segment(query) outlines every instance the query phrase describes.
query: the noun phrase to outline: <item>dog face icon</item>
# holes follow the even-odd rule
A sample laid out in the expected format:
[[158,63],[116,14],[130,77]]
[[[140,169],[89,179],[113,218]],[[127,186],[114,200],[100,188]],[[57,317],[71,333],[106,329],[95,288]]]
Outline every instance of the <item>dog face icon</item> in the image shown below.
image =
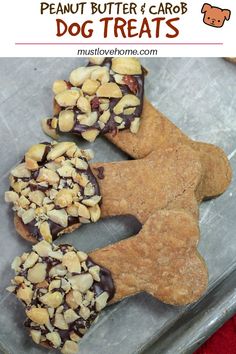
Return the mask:
[[223,9],[217,8],[219,7],[214,7],[207,3],[205,3],[202,8],[201,12],[205,14],[204,15],[203,22],[207,25],[219,28],[223,26],[226,19],[227,21],[230,19],[231,11],[229,10]]

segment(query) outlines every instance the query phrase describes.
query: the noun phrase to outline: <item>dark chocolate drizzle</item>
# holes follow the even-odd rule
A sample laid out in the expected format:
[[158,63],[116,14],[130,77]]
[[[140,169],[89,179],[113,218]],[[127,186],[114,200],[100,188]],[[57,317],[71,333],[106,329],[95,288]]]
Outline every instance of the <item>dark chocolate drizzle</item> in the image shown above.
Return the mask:
[[[140,100],[140,105],[136,107],[134,113],[129,115],[119,114],[119,115],[123,120],[125,128],[124,129],[130,128],[132,121],[137,117],[141,117],[142,112],[143,108],[144,94],[144,78],[146,74],[146,70],[142,67],[142,73],[139,75],[131,75],[132,79],[135,83],[135,89],[133,90],[126,84],[121,85],[117,84],[120,88],[123,94],[123,95],[132,94],[137,96]],[[93,125],[89,127],[80,123],[76,118],[78,114],[84,114],[76,106],[73,108],[74,116],[74,128],[69,132],[80,136],[82,132],[92,129],[98,129],[102,134],[111,133],[117,133],[119,124],[114,119],[116,115],[113,111],[114,106],[115,106],[121,98],[109,98],[109,108],[111,112],[111,115],[108,121],[105,125],[103,129],[101,129],[97,121]],[[100,66],[106,66],[110,71],[112,63],[112,58],[106,58]],[[99,117],[103,112],[99,110],[99,104],[91,104],[92,112],[97,112]],[[114,78],[110,73],[110,78],[109,82],[115,82]],[[48,119],[47,123],[51,129],[51,125],[52,119]],[[57,133],[62,133],[57,126]],[[90,63],[86,66],[92,66],[96,64],[94,64]],[[69,86],[70,84],[68,81],[67,83]],[[56,118],[59,114],[55,116]],[[97,97],[94,98],[97,99]]]

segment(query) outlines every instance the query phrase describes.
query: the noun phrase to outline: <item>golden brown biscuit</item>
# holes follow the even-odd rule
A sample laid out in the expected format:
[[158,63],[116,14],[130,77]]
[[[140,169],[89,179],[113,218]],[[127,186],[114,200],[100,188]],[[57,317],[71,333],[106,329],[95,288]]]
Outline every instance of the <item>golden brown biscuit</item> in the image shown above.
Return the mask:
[[[101,215],[102,218],[113,216],[124,215],[134,215],[141,223],[145,223],[149,216],[158,210],[167,209],[182,209],[188,211],[197,219],[198,215],[198,204],[196,196],[197,189],[202,177],[202,169],[196,152],[186,145],[177,144],[152,153],[145,158],[140,160],[102,163],[91,164],[92,175],[97,177],[98,188],[96,190],[102,197],[101,210],[97,207],[92,207],[91,212],[92,221],[97,221]],[[31,224],[24,223],[24,216],[22,222],[21,213],[15,216],[16,230],[22,237],[31,241],[34,235],[31,231]],[[84,218],[72,219],[73,225],[65,225],[59,229],[56,226],[50,229],[52,235],[51,240],[64,233],[74,231],[79,225],[78,221],[83,222]],[[51,213],[45,210],[42,217],[51,220]],[[39,227],[38,240],[45,238]],[[51,201],[52,206],[56,203],[57,197],[57,193]],[[67,212],[70,205],[67,205],[65,209]],[[88,204],[88,199],[82,202]],[[75,203],[75,207],[82,205]],[[15,203],[17,207],[19,198]],[[8,198],[9,191],[5,195]],[[57,229],[60,233],[54,233]],[[90,208],[88,205],[88,211],[90,212]],[[89,218],[85,221],[89,222]]]
[[145,99],[141,122],[139,130],[136,134],[133,134],[128,131],[121,131],[116,134],[118,135],[106,134],[107,139],[129,155],[136,159],[139,159],[145,157],[153,151],[158,151],[159,149],[174,143],[180,143],[188,145],[198,153],[203,169],[203,178],[198,190],[198,200],[214,197],[224,192],[230,183],[232,176],[232,171],[228,160],[223,150],[216,146],[209,144],[194,141],[190,139],[166,117],[156,109],[152,105],[147,99]]
[[146,222],[139,234],[123,241],[92,252],[88,255],[69,245],[61,245],[57,246],[43,241],[34,246],[32,252],[24,254],[13,261],[12,266],[16,273],[11,286],[7,289],[16,295],[26,307],[26,314],[27,318],[25,325],[28,329],[33,340],[38,344],[61,349],[63,354],[77,352],[77,343],[89,328],[100,312],[109,303],[113,303],[140,292],[146,292],[165,303],[178,306],[192,303],[198,300],[206,290],[208,279],[206,264],[197,250],[199,231],[197,222],[191,215],[183,211],[172,211],[162,210],[154,213]]
[[202,295],[206,289],[208,281],[208,276],[206,264],[197,250],[197,246],[199,239],[199,230],[197,221],[189,214],[183,211],[164,210],[153,213],[145,224],[139,234],[128,239],[95,251],[89,254],[94,261],[110,270],[115,284],[116,291],[112,302],[116,302],[126,297],[142,291],[147,292],[163,302],[174,305],[185,305],[198,300]]

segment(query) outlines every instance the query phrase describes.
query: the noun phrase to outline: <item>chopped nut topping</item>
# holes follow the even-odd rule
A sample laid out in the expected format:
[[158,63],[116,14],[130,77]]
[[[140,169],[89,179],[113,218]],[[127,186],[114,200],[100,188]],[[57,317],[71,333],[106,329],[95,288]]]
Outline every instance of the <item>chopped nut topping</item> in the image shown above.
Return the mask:
[[68,252],[63,256],[62,260],[62,264],[67,267],[68,271],[72,273],[74,272],[79,273],[81,270],[80,261],[78,255],[74,252]]
[[[92,59],[87,67],[80,67],[72,71],[70,75],[69,82],[58,80],[54,83],[53,88],[59,112],[53,119],[48,119],[48,125],[43,124],[43,129],[45,126],[45,133],[51,135],[60,132],[70,132],[81,135],[84,139],[90,142],[94,141],[100,132],[104,133],[130,128],[132,123],[136,117],[140,117],[142,112],[144,87],[144,77],[145,71],[137,58],[122,58],[98,58],[98,60]],[[139,125],[138,124],[131,128],[133,133],[137,133]],[[57,119],[59,124],[54,124],[54,119]]]
[[131,124],[130,131],[135,134],[138,132],[140,123],[140,118],[136,117],[132,122]]
[[74,119],[74,113],[72,111],[68,110],[63,110],[65,111],[61,111],[59,115],[59,127],[60,131],[65,132],[69,132],[73,127],[75,122]]
[[17,203],[19,199],[19,196],[16,192],[12,191],[8,191],[6,192],[5,193],[5,201],[9,203]]
[[25,302],[27,305],[30,304],[33,296],[33,292],[31,288],[27,286],[23,285],[20,287],[19,287],[16,293],[17,297],[21,300]]
[[21,217],[24,224],[27,224],[31,222],[35,217],[35,212],[33,208],[32,209],[28,209],[28,210],[22,213]]
[[70,284],[71,282],[72,289],[77,290],[78,290],[83,293],[85,293],[91,286],[93,282],[93,279],[91,275],[89,274],[83,274],[81,275],[76,275],[69,278]]
[[50,332],[52,333],[48,333],[47,332],[46,337],[52,344],[54,348],[56,348],[60,347],[61,343],[61,339],[60,335],[56,332]]
[[68,107],[76,105],[76,103],[78,99],[80,96],[80,92],[77,90],[66,90],[59,93],[55,96],[55,99],[60,106],[64,107]]
[[114,294],[114,288],[111,276],[108,270],[95,264],[84,252],[78,251],[69,245],[62,245],[58,246],[42,241],[33,246],[33,251],[16,258],[13,263],[16,275],[12,281],[13,286],[9,287],[8,290],[14,293],[18,299],[22,301],[26,307],[26,313],[27,319],[25,324],[29,329],[30,334],[34,342],[38,344],[42,344],[46,341],[49,346],[60,349],[64,353],[76,352],[77,347],[77,343],[83,336],[101,311]]
[[34,283],[39,283],[44,281],[46,276],[46,265],[42,263],[37,263],[36,265],[28,270],[28,274],[27,278],[30,282],[36,284]]
[[112,70],[116,73],[124,75],[140,75],[142,72],[141,64],[137,58],[125,57],[119,57],[117,58],[113,58],[112,61]]
[[26,168],[26,164],[24,163],[22,163],[20,164],[13,169],[11,171],[12,176],[19,178],[29,178],[31,174],[31,172]]
[[[91,150],[81,150],[72,142],[54,142],[51,144],[37,144],[33,146],[27,151],[26,156],[31,156],[38,165],[37,170],[33,171],[29,170],[24,162],[14,168],[10,178],[11,190],[5,193],[5,198],[6,202],[14,203],[13,209],[26,227],[38,241],[43,239],[50,242],[65,231],[67,227],[72,225],[91,221],[96,219],[93,212],[91,214],[87,206],[94,206],[100,202],[101,198],[99,195],[99,187],[87,161],[93,157]],[[87,205],[83,205],[84,200]]]
[[56,308],[60,306],[63,300],[63,297],[61,293],[57,291],[52,293],[47,293],[40,298],[39,300],[44,304],[52,308]]
[[78,347],[74,341],[67,340],[64,345],[61,351],[62,353],[63,354],[76,354],[78,350]]
[[102,294],[97,297],[95,301],[96,303],[96,310],[99,311],[100,311],[106,306],[108,298],[109,298],[109,294],[107,292],[103,292]]
[[46,146],[45,144],[36,144],[29,148],[25,155],[25,158],[29,158],[38,162],[40,162],[42,159],[45,152]]
[[45,221],[41,223],[39,229],[40,233],[44,240],[48,242],[52,242],[52,237],[49,224],[47,221]]
[[57,80],[53,83],[53,87],[52,89],[55,95],[56,95],[68,89],[68,87],[67,83],[63,80]]
[[26,269],[31,267],[37,262],[39,257],[37,253],[33,252],[31,252],[27,258],[23,265],[23,268]]
[[41,336],[41,331],[37,330],[32,330],[31,329],[30,334],[33,340],[36,344],[40,344]]
[[49,321],[49,317],[47,309],[43,308],[39,308],[33,307],[31,309],[26,311],[26,314],[29,319],[38,324],[41,325],[47,324]]
[[116,98],[120,98],[122,97],[122,93],[119,87],[116,83],[104,83],[106,84],[101,85],[97,91],[97,96],[100,97]]
[[90,142],[96,141],[95,140],[99,133],[99,130],[95,129],[91,129],[89,130],[88,130],[84,132],[81,133],[82,137],[86,140]]

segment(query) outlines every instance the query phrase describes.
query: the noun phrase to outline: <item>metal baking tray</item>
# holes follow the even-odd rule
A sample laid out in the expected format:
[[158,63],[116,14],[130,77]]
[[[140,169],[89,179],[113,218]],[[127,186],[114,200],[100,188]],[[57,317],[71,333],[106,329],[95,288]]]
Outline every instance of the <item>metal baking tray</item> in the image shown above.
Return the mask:
[[[207,294],[197,303],[191,306],[179,308],[168,306],[143,293],[123,301],[106,309],[81,342],[80,347],[80,354],[91,354],[178,353],[191,353],[218,327],[236,311],[236,208],[235,203],[236,183],[234,179],[229,188],[221,197],[202,203],[200,215],[201,239],[199,248],[207,263],[209,270],[209,286]],[[23,306],[10,294],[4,291],[13,274],[9,266],[14,257],[29,249],[30,245],[16,234],[13,224],[12,212],[3,200],[4,191],[8,188],[8,174],[12,166],[17,163],[30,145],[46,139],[40,128],[40,118],[51,115],[52,109],[52,99],[51,86],[54,79],[67,78],[72,69],[82,64],[86,60],[78,58],[15,58],[11,59],[0,59],[0,120],[1,124],[0,137],[1,168],[0,173],[0,229],[1,235],[0,260],[0,346],[5,353],[24,354],[44,353],[46,351],[33,344],[22,325],[24,314]],[[142,63],[150,72],[146,80],[146,95],[153,104],[193,139],[214,143],[224,148],[235,172],[236,163],[236,66],[219,58],[143,58]],[[133,218],[129,217],[120,217],[101,221],[93,225],[84,226],[72,234],[64,236],[56,242],[69,242],[81,249],[87,251],[112,243],[136,233],[141,225]],[[110,161],[128,159],[128,157],[104,139],[99,137],[93,145],[96,161]],[[77,140],[83,146],[89,145]]]

